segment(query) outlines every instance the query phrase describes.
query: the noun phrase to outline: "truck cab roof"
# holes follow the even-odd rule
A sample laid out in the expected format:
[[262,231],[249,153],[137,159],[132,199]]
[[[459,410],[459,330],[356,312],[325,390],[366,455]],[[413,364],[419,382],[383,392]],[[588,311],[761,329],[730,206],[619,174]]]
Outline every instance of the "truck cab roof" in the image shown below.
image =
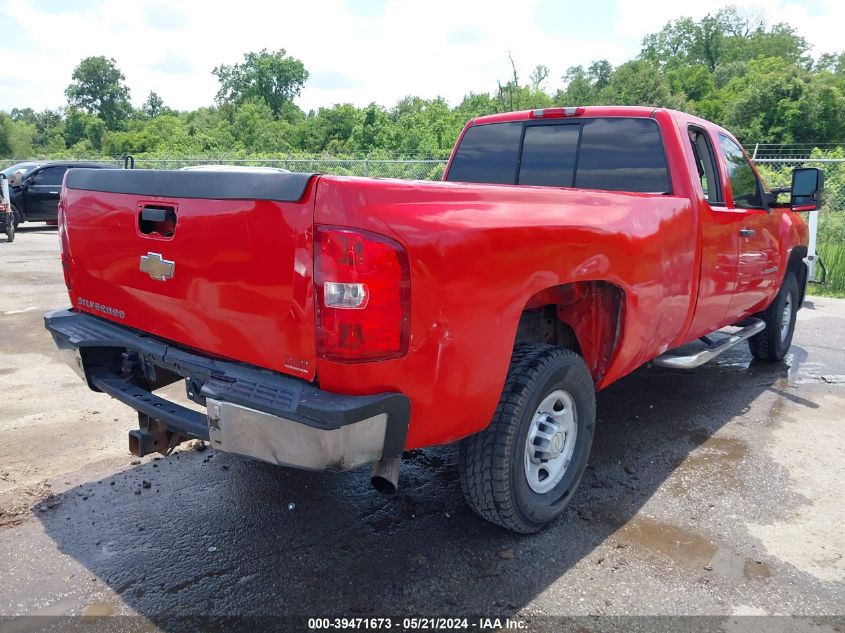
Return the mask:
[[470,122],[474,125],[518,121],[535,118],[555,118],[611,116],[644,117],[650,117],[663,108],[636,106],[574,106],[570,107],[556,107],[500,113],[477,117]]

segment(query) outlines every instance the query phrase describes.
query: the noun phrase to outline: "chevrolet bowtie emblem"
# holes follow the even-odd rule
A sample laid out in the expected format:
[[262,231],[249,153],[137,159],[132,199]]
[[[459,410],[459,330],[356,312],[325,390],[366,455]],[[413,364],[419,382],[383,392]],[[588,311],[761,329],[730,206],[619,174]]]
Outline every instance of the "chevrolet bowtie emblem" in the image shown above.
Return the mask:
[[148,254],[140,257],[140,271],[147,273],[153,279],[161,281],[166,281],[174,276],[175,262],[164,259],[161,254],[148,252]]

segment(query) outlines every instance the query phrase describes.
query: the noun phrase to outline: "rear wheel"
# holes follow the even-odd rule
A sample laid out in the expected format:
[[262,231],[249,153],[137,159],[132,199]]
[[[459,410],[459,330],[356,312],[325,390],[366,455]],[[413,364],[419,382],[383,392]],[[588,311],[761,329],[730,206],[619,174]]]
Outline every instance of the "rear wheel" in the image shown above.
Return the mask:
[[757,316],[766,322],[766,329],[749,339],[749,348],[755,359],[768,361],[779,361],[783,359],[791,346],[797,314],[799,299],[799,290],[797,278],[794,273],[788,272],[777,295],[769,308]]
[[514,351],[506,382],[498,407],[487,429],[462,441],[459,448],[461,484],[469,505],[484,519],[519,533],[534,533],[558,518],[569,502],[585,470],[592,442],[595,419],[595,391],[591,376],[581,357],[571,351],[544,344],[519,345]]

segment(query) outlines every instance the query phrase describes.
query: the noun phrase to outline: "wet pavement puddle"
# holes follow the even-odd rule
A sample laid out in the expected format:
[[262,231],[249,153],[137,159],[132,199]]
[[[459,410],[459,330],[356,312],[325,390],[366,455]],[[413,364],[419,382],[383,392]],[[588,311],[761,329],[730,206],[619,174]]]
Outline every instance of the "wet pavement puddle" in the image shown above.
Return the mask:
[[103,602],[94,602],[86,607],[83,614],[84,616],[95,617],[109,616],[113,614],[113,608],[109,603]]
[[764,580],[772,575],[771,568],[765,563],[743,556],[708,539],[703,536],[676,526],[664,523],[645,517],[635,517],[619,530],[618,536],[622,539],[668,558],[684,567],[697,568],[732,578],[755,580]]
[[749,449],[746,442],[737,438],[718,436],[708,436],[693,433],[690,437],[691,441],[699,443],[695,449],[678,463],[668,482],[671,492],[677,496],[685,495],[692,486],[698,486],[705,470],[717,472],[721,480],[734,486],[740,485],[736,475],[736,466],[746,455]]

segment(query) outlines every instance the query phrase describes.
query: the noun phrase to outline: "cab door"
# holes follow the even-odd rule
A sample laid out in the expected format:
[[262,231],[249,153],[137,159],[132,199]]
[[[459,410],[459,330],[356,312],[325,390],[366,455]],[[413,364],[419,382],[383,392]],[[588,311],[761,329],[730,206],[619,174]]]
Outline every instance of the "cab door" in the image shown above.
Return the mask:
[[24,193],[26,220],[57,220],[57,210],[63,177],[68,168],[67,166],[49,166],[37,171],[29,177]]
[[700,278],[694,315],[687,336],[689,341],[710,333],[726,324],[737,280],[739,244],[739,232],[743,218],[727,205],[714,145],[716,139],[707,129],[691,123],[686,129],[689,141],[689,148],[698,177],[697,200],[701,231],[701,253]]
[[737,142],[723,133],[719,133],[719,147],[724,168],[729,205],[741,218],[741,225],[738,230],[739,248],[736,284],[730,308],[730,316],[737,318],[748,312],[754,312],[764,309],[777,291],[781,274],[779,270],[780,252],[777,229],[782,211],[778,209],[767,209],[764,203],[764,189],[760,180],[747,157]]

